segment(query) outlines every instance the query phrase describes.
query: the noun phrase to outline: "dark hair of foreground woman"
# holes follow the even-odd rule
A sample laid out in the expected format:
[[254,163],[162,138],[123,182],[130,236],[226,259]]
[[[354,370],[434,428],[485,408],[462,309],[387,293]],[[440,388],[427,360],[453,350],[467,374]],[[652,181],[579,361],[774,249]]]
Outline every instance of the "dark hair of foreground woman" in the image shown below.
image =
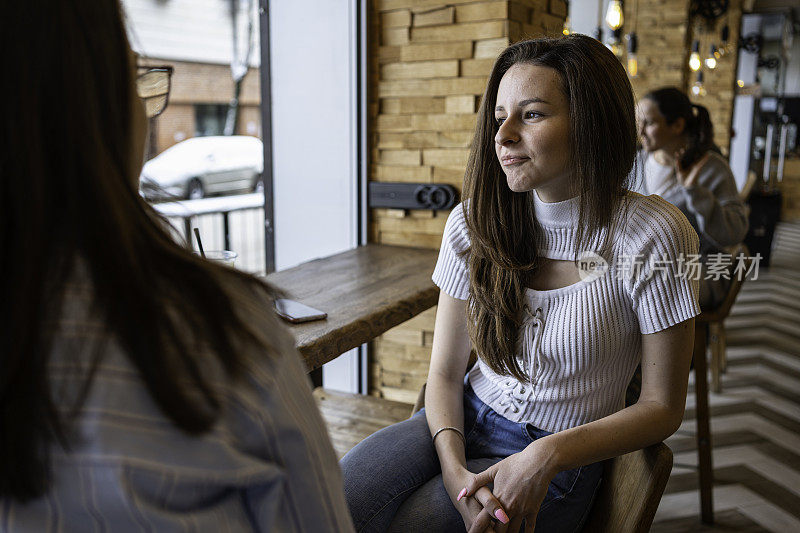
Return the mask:
[[5,4],[0,39],[6,58],[1,82],[3,124],[0,128],[0,230],[2,305],[0,329],[0,496],[26,501],[44,494],[50,485],[48,447],[55,442],[69,447],[68,419],[62,412],[77,413],[92,381],[92,372],[103,352],[103,343],[86,341],[95,356],[83,387],[70,406],[55,405],[46,369],[54,322],[63,312],[65,283],[78,271],[85,273],[93,288],[92,311],[103,320],[138,372],[159,409],[179,428],[190,435],[207,432],[220,414],[220,401],[192,355],[201,347],[216,356],[228,375],[237,376],[240,359],[233,339],[259,345],[268,353],[275,353],[270,341],[242,321],[221,281],[239,282],[270,295],[271,289],[247,275],[201,260],[174,243],[164,223],[138,194],[137,183],[141,154],[130,148],[140,142],[136,137],[131,92],[136,69],[128,45],[119,4],[117,0],[55,2],[35,0]]

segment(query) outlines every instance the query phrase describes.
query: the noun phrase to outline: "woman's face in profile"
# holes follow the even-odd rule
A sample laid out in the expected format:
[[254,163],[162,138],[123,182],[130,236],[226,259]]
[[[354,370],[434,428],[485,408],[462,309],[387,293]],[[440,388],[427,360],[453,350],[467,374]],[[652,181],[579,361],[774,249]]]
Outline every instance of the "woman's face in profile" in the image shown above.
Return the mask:
[[548,67],[519,63],[514,65],[505,73],[499,85],[495,107],[495,116],[499,129],[495,137],[496,154],[505,174],[509,188],[516,193],[536,189],[541,199],[547,203],[570,199],[570,155],[569,134],[570,130],[569,103],[562,89],[562,79],[555,70]]
[[663,150],[674,151],[682,138],[683,120],[678,118],[672,125],[668,124],[665,118],[654,101],[648,98],[644,98],[637,104],[637,118],[639,133],[643,148],[648,152]]

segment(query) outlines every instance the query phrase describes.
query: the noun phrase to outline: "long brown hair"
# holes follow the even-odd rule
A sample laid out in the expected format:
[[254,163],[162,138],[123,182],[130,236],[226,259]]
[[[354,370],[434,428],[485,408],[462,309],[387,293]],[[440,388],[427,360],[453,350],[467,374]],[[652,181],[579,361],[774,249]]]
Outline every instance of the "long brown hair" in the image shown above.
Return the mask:
[[636,131],[633,93],[626,74],[619,61],[605,46],[590,37],[575,34],[562,38],[544,38],[515,43],[502,52],[494,64],[481,104],[466,173],[464,213],[471,241],[468,262],[470,275],[469,334],[478,355],[497,373],[513,376],[521,380],[528,379],[514,354],[528,283],[537,270],[539,255],[536,245],[539,229],[535,217],[532,192],[516,193],[509,189],[495,153],[495,136],[498,130],[494,110],[499,85],[503,76],[513,64],[525,63],[552,68],[560,75],[563,90],[569,102],[572,185],[574,195],[580,195],[575,257],[603,227],[608,229],[626,191],[636,151]]
[[[66,283],[76,275],[75,264],[83,265],[92,290],[91,312],[106,325],[105,338],[118,343],[140,375],[157,406],[180,429],[195,435],[210,430],[222,406],[203,369],[205,353],[231,376],[239,376],[242,360],[237,351],[245,343],[257,343],[268,356],[277,348],[238,315],[233,293],[222,284],[238,283],[269,298],[272,289],[250,277],[203,261],[173,242],[163,222],[137,193],[133,144],[133,71],[119,0],[34,0],[5,4],[0,43],[6,58],[1,84],[3,97],[0,133],[0,254],[0,283],[2,289],[0,341],[0,496],[24,501],[42,495],[49,486],[49,449],[55,443],[68,447],[68,423],[51,389],[46,370],[55,328],[61,318]],[[82,349],[101,358],[103,349],[88,339]],[[88,371],[83,395],[92,380]]]

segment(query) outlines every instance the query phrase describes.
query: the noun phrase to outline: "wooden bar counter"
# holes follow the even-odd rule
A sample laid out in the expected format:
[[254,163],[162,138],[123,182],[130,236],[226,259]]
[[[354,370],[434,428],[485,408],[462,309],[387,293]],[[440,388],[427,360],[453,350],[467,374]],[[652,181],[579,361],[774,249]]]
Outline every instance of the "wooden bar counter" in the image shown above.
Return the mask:
[[375,244],[370,244],[335,255],[310,261],[293,268],[267,275],[267,281],[284,292],[289,298],[326,312],[328,319],[299,324],[287,324],[296,339],[296,344],[309,370],[315,370],[345,352],[366,342],[437,304],[439,289],[432,282],[431,277],[438,255],[437,250]]

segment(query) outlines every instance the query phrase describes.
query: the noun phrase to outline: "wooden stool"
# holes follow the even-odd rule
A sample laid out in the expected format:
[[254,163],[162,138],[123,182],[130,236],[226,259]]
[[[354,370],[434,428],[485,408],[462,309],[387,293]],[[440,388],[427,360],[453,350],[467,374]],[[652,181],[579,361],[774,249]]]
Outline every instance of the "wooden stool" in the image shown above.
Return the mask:
[[706,355],[708,324],[697,317],[695,321],[695,334],[693,356],[695,379],[695,387],[696,405],[695,409],[696,429],[696,437],[698,456],[698,467],[701,513],[701,522],[708,524],[713,524],[713,500],[712,496],[713,484],[713,471],[711,451],[710,419],[708,401],[708,391]]
[[[721,385],[720,374],[725,372],[727,367],[726,344],[724,321],[728,316],[744,282],[744,277],[734,276],[723,301],[715,308],[704,311],[696,318],[696,322],[704,322],[707,326],[707,344],[711,349],[710,367],[711,371],[711,390],[716,393],[721,392]],[[743,256],[745,272],[749,271],[752,261],[749,256],[749,251],[745,244],[741,243],[730,251],[732,258]]]
[[[725,298],[721,304],[714,309],[704,311],[695,318],[695,334],[693,360],[695,374],[696,418],[696,435],[698,455],[698,466],[701,512],[701,522],[713,525],[713,479],[712,448],[710,428],[710,414],[708,402],[708,384],[706,358],[709,344],[711,348],[710,368],[711,372],[711,388],[716,394],[721,391],[720,373],[724,371],[726,366],[724,319],[728,316],[743,283],[745,277],[734,276]],[[742,243],[733,248],[731,254],[734,259],[743,255],[746,273],[749,269],[751,264],[747,247]]]
[[[591,511],[583,531],[595,533],[646,533],[650,528],[672,468],[672,452],[663,442],[609,460],[604,463],[604,477]],[[402,420],[415,413],[424,406],[424,384],[414,406],[369,396],[329,391],[319,388],[315,389],[314,393],[326,422],[338,456],[342,456],[361,440],[381,428]]]

